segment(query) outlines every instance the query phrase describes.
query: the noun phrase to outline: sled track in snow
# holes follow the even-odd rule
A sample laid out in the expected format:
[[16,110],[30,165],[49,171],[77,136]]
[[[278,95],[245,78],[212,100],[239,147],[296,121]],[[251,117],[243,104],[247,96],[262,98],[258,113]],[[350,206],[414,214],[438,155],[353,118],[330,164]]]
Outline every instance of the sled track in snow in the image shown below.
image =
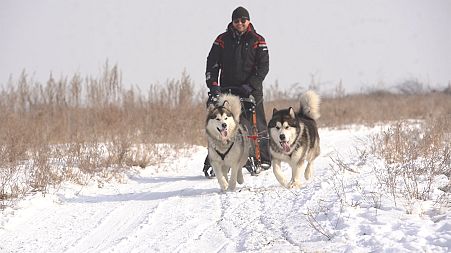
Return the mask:
[[[303,218],[298,209],[315,196],[315,191],[308,190],[317,184],[316,178],[304,185],[302,190],[288,190],[279,186],[271,171],[264,171],[259,176],[253,177],[246,173],[244,185],[238,185],[235,192],[220,192],[217,181],[203,178],[200,172],[194,170],[185,175],[175,174],[132,177],[127,187],[123,188],[119,185],[114,190],[104,193],[82,193],[68,197],[61,197],[61,204],[51,207],[49,211],[31,214],[28,222],[24,220],[23,227],[18,227],[6,237],[6,249],[12,252],[145,252],[153,251],[170,252],[197,252],[200,248],[207,252],[222,252],[271,250],[274,245],[283,246],[289,252],[302,251],[302,243],[292,233],[293,222],[302,222]],[[15,247],[31,240],[34,235],[42,233],[42,229],[47,233],[49,243],[45,246],[29,244],[23,247]],[[39,224],[40,220],[52,220],[43,229]],[[63,219],[66,223],[60,223],[57,219]],[[190,167],[201,167],[187,164]]]
[[[309,229],[303,213],[303,206],[321,193],[320,186],[321,181],[320,178],[324,176],[325,171],[318,170],[321,175],[317,175],[312,181],[307,183],[299,190],[289,190],[274,184],[274,177],[271,171],[264,172],[254,180],[258,184],[242,187],[238,187],[236,192],[219,193],[221,214],[218,223],[219,229],[228,240],[221,249],[227,251],[256,251],[270,249],[273,244],[284,244],[289,249],[293,251],[302,251],[302,242],[292,237],[288,227],[293,227],[294,223],[300,223],[296,226]],[[268,182],[269,187],[263,186]],[[314,188],[318,190],[311,190]]]
[[[322,155],[315,160],[314,175],[310,182],[303,181],[302,189],[290,190],[280,187],[271,170],[254,177],[244,172],[244,184],[238,185],[235,192],[220,192],[217,180],[205,179],[201,171],[206,152],[205,148],[194,149],[190,156],[183,158],[178,157],[166,165],[170,168],[147,168],[131,178],[127,184],[105,184],[103,189],[93,184],[80,190],[80,186],[65,186],[56,194],[45,196],[35,195],[29,204],[0,218],[0,252],[179,252],[315,252],[319,251],[332,252],[338,251],[361,252],[383,250],[386,244],[399,251],[408,248],[433,252],[449,252],[449,214],[442,215],[437,219],[428,219],[426,214],[420,220],[411,218],[395,207],[377,210],[356,206],[341,209],[340,202],[330,164],[329,154],[349,145],[354,133],[343,131],[327,131],[322,135]],[[307,218],[317,219],[325,234],[311,227],[312,223]],[[366,184],[365,175],[351,174],[349,180],[360,180]],[[292,174],[287,164],[281,164],[285,176]],[[349,154],[346,159],[351,162],[356,159]],[[353,188],[347,186],[346,191],[352,194]],[[359,201],[359,195],[349,195]]]
[[[305,251],[309,238],[303,235],[308,232],[314,234],[305,217],[306,206],[313,203],[330,189],[322,189],[324,182],[328,180],[328,162],[327,155],[320,156],[315,162],[314,176],[310,182],[303,181],[303,188],[296,190],[288,190],[279,185],[272,171],[263,171],[260,175],[253,177],[244,171],[244,184],[238,185],[235,192],[221,192],[216,179],[209,180],[204,178],[201,171],[203,159],[206,149],[201,149],[190,155],[197,158],[174,160],[175,164],[168,164],[172,169],[154,171],[150,168],[136,176],[131,177],[129,183],[124,185],[112,185],[112,189],[85,188],[79,195],[61,195],[61,204],[49,207],[47,212],[37,212],[30,216],[32,220],[23,222],[28,226],[18,226],[4,238],[7,244],[3,247],[12,252],[169,252],[250,252],[272,251],[295,252]],[[22,247],[15,246],[32,241],[33,235],[42,233],[40,221],[50,220],[45,228],[48,244],[32,244]],[[291,170],[286,163],[281,165],[285,175],[291,175]],[[58,222],[62,218],[66,222]]]

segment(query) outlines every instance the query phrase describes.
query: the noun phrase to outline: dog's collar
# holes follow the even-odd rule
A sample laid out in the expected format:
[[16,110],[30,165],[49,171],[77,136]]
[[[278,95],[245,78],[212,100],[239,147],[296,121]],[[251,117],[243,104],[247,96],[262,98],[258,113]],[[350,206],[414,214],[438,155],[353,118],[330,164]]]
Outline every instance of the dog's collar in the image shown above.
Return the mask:
[[234,142],[232,142],[232,143],[225,153],[223,154],[218,151],[219,150],[214,149],[216,152],[222,159],[223,160],[225,159],[225,155],[226,157],[227,155],[230,151],[234,144]]

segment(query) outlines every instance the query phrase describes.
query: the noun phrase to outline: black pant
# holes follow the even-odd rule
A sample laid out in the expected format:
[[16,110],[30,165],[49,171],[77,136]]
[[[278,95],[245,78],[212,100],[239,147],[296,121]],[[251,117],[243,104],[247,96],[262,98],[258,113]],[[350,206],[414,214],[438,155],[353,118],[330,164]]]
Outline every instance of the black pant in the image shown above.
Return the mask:
[[[260,150],[261,162],[270,164],[271,159],[270,155],[269,146],[269,139],[267,127],[267,122],[265,117],[265,113],[263,103],[263,96],[259,97],[255,97],[256,104],[255,107],[257,123],[258,138],[259,142]],[[250,109],[250,104],[244,102],[242,112],[240,119],[240,122],[248,129],[249,135],[252,135],[252,112]],[[208,154],[205,160],[205,165],[210,165]],[[253,152],[255,149],[254,145],[253,140],[251,140],[253,148]],[[251,156],[255,157],[255,153],[251,152]]]

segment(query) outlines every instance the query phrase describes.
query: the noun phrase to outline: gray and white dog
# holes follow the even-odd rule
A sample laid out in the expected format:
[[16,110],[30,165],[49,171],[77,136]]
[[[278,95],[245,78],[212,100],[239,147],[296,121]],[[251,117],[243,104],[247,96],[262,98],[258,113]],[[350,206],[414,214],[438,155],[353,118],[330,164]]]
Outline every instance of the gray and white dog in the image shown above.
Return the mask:
[[[268,128],[270,137],[270,149],[272,157],[272,162],[274,174],[281,185],[287,188],[300,188],[301,184],[301,177],[303,170],[303,164],[306,159],[308,163],[305,169],[304,176],[307,180],[312,176],[313,170],[313,161],[320,153],[320,141],[316,121],[320,116],[319,110],[320,98],[314,91],[310,90],[301,95],[300,109],[296,113],[293,108],[278,110],[274,108],[272,117],[268,124]],[[281,171],[281,161],[287,162],[292,167],[292,180],[288,182]]]
[[[247,131],[240,125],[241,103],[239,97],[229,94],[222,94],[218,99],[216,105],[210,104],[208,107],[208,114],[206,122],[206,131],[208,139],[208,155],[210,162],[222,191],[230,190],[234,192],[237,181],[241,185],[244,181],[242,171],[243,166],[245,165],[248,158],[251,143],[247,137]],[[228,179],[228,175],[229,169],[231,172],[230,179]]]

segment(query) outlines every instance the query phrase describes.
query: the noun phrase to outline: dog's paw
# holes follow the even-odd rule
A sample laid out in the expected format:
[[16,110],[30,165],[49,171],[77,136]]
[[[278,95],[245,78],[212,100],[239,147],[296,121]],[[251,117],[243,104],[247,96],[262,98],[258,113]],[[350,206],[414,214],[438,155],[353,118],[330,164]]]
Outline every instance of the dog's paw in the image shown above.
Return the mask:
[[235,182],[231,181],[229,181],[228,187],[228,191],[235,191],[236,185],[236,180]]
[[235,192],[236,188],[237,187],[230,187],[229,185],[228,191],[231,192]]
[[283,182],[279,182],[281,186],[286,187],[284,188],[289,188],[289,183],[286,181],[281,181]]
[[221,184],[220,182],[220,187],[223,192],[227,191],[229,187],[229,184],[226,182],[222,182]]
[[290,181],[290,183],[289,183],[287,188],[292,189],[299,189],[301,187],[301,183],[298,181]]

